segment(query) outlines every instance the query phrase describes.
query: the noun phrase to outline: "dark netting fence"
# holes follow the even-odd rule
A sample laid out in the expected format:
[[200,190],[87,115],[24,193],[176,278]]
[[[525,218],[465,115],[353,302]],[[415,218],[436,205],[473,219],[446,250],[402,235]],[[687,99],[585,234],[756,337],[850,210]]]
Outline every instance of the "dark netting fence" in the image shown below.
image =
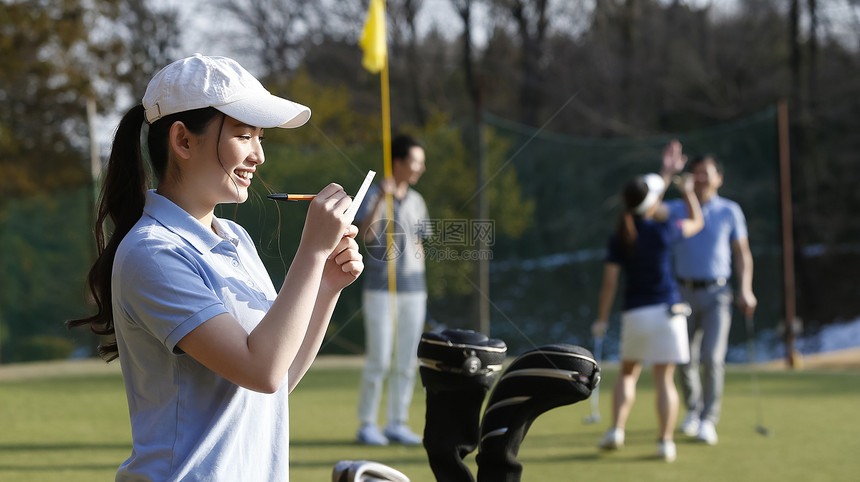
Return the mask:
[[[575,138],[524,127],[496,117],[486,116],[488,153],[491,158],[488,191],[493,193],[491,207],[502,205],[510,194],[515,171],[524,203],[535,203],[527,227],[518,238],[495,232],[492,247],[490,298],[491,336],[505,340],[512,355],[548,343],[590,344],[589,327],[594,318],[606,240],[614,226],[619,202],[616,192],[633,175],[659,170],[663,146],[674,136],[681,140],[687,153],[713,152],[726,164],[726,184],[721,194],[740,203],[746,213],[755,263],[754,287],[760,303],[756,321],[761,330],[772,329],[781,324],[782,282],[780,263],[775,109],[768,109],[750,117],[716,127],[664,136],[618,139]],[[97,341],[83,329],[67,332],[62,321],[92,313],[84,280],[95,255],[92,234],[93,188],[86,187],[25,198],[3,200],[0,206],[0,361],[5,362],[92,355]],[[307,204],[295,203],[277,204],[268,200],[258,180],[263,179],[277,192],[316,192],[332,180],[353,192],[371,167],[381,173],[379,145],[334,146],[324,138],[315,147],[280,144],[276,138],[267,142],[267,163],[258,173],[250,201],[240,206],[224,205],[215,214],[239,221],[255,239],[276,286],[280,286],[299,241]],[[415,133],[427,144],[428,170],[416,188],[425,195],[434,221],[458,226],[474,214],[475,172],[466,130],[440,124]],[[469,245],[447,258],[437,256],[428,260],[431,326],[475,328],[471,261],[463,257]],[[345,292],[337,309],[323,351],[329,353],[361,353],[364,347],[359,283]],[[489,211],[496,226],[511,225],[506,218],[517,206]],[[733,345],[743,342],[742,323],[736,323],[731,335]],[[617,309],[609,339],[617,339]]]
[[[498,136],[512,140],[507,168],[516,170],[525,196],[536,200],[533,226],[519,240],[499,239],[491,268],[492,336],[506,340],[513,354],[530,347],[552,342],[590,345],[589,326],[595,318],[607,238],[614,230],[620,204],[619,193],[624,183],[636,175],[660,170],[662,148],[673,138],[680,139],[687,154],[712,153],[725,164],[725,183],[720,194],[738,202],[745,212],[755,265],[754,290],[759,300],[756,322],[760,329],[772,329],[781,324],[782,296],[776,109],[771,108],[746,118],[711,128],[651,137],[615,139],[576,138],[530,128],[488,115],[485,120]],[[617,352],[621,288],[612,315],[607,348],[610,355]],[[736,312],[730,343],[739,346],[745,339],[743,318]],[[671,187],[666,198],[678,197],[678,192]]]

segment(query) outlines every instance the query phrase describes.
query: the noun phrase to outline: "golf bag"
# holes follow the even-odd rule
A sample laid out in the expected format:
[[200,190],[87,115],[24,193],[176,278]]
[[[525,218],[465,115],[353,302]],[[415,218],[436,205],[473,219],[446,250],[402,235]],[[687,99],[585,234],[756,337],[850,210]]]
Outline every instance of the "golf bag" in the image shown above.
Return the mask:
[[410,479],[400,472],[390,467],[376,462],[361,460],[362,461],[342,460],[337,462],[333,470],[332,477],[332,482],[410,482]]
[[423,442],[431,468],[438,481],[455,482],[475,482],[471,472],[463,462],[464,457],[478,447],[480,411],[487,392],[501,372],[507,349],[503,341],[489,338],[481,333],[465,330],[448,329],[439,333],[427,332],[422,335],[418,348],[419,372],[426,391],[426,417]]
[[591,352],[581,347],[563,344],[554,344],[540,347],[525,353],[517,358],[504,372],[491,394],[480,427],[480,448],[476,458],[478,465],[478,482],[520,482],[523,467],[517,460],[518,450],[530,426],[538,416],[553,408],[578,402],[587,399],[600,382],[600,369]]

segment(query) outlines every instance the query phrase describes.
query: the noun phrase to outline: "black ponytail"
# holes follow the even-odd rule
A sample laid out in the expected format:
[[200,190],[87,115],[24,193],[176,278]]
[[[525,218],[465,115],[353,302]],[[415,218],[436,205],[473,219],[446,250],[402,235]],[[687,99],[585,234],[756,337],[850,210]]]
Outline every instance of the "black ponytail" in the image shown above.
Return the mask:
[[622,249],[622,252],[629,258],[635,253],[635,245],[638,235],[635,223],[635,218],[639,216],[634,213],[634,209],[642,203],[648,193],[648,187],[642,176],[638,176],[624,186],[622,193],[624,202],[624,209],[619,216],[616,228],[616,237]]
[[[97,309],[96,315],[67,321],[66,326],[73,327],[89,325],[92,332],[108,338],[99,345],[99,354],[108,362],[118,357],[111,298],[111,278],[114,258],[120,242],[142,216],[147,192],[151,185],[141,146],[141,130],[144,120],[144,109],[142,105],[137,105],[129,110],[121,120],[115,135],[99,200],[95,226],[95,234],[98,256],[88,275],[87,282]],[[199,134],[204,131],[208,122],[221,113],[213,108],[204,108],[171,115],[161,119],[150,125],[147,140],[150,161],[156,178],[161,181],[167,171],[169,146],[168,134],[171,126],[178,121],[182,122],[194,133]]]

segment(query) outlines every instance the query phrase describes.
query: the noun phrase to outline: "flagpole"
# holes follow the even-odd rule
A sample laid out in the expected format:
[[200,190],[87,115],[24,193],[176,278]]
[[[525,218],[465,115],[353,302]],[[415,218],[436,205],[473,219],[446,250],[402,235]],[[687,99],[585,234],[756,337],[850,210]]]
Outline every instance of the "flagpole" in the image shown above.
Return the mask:
[[[385,193],[386,215],[386,255],[388,279],[389,301],[389,308],[392,326],[392,357],[391,364],[393,372],[389,379],[389,398],[395,396],[399,391],[397,376],[393,374],[397,372],[399,354],[398,331],[398,308],[396,274],[396,254],[393,248],[394,242],[394,227],[395,221],[393,209],[393,198],[392,193]],[[391,135],[390,99],[389,80],[389,64],[387,52],[387,33],[383,38],[386,54],[384,58],[380,75],[381,91],[383,157],[384,163],[384,179],[391,179],[393,175],[392,168]],[[383,1],[383,10],[382,21],[385,25],[385,1]],[[388,424],[396,421],[389,420]]]
[[[396,257],[393,249],[394,229],[393,197],[391,193],[385,193],[386,213],[386,252],[390,309],[393,324],[394,358],[396,364],[397,352],[396,346],[398,318],[397,314]],[[392,169],[390,105],[388,59],[386,55],[381,74],[382,122],[382,130],[384,161],[384,175],[387,180],[393,176]]]
[[[384,179],[391,179],[393,175],[392,168],[390,103],[388,57],[386,27],[385,0],[371,0],[368,9],[367,19],[363,29],[359,43],[364,52],[362,63],[365,68],[372,73],[380,73],[382,113],[382,138],[384,159]],[[398,355],[397,348],[397,333],[398,321],[396,288],[396,254],[393,249],[394,243],[394,226],[393,197],[391,193],[385,193],[386,213],[386,256],[388,279],[389,303],[393,334],[393,363],[396,368]],[[391,383],[396,385],[396,377],[391,377]],[[389,386],[390,391],[397,392],[396,387]]]

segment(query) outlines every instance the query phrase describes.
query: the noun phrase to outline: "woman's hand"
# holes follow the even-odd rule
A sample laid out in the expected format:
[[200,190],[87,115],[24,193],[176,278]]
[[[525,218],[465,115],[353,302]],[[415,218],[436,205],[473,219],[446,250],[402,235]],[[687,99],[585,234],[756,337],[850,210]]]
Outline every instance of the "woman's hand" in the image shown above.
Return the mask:
[[602,338],[606,334],[608,327],[608,320],[597,320],[592,324],[591,329],[592,335],[597,338]]
[[359,229],[354,225],[349,225],[346,231],[328,258],[324,268],[321,285],[321,289],[325,289],[333,293],[339,292],[356,280],[363,270],[363,258],[359,251],[355,238]]
[[690,173],[684,173],[673,178],[673,182],[678,190],[685,195],[689,195],[694,193],[694,176]]
[[341,241],[347,231],[351,221],[344,215],[352,201],[340,185],[332,183],[319,192],[310,204],[300,243],[300,249],[304,249],[311,253],[319,254],[329,257]]
[[687,156],[683,154],[681,142],[673,140],[664,148],[661,174],[666,180],[666,176],[670,176],[682,171],[687,161]]

